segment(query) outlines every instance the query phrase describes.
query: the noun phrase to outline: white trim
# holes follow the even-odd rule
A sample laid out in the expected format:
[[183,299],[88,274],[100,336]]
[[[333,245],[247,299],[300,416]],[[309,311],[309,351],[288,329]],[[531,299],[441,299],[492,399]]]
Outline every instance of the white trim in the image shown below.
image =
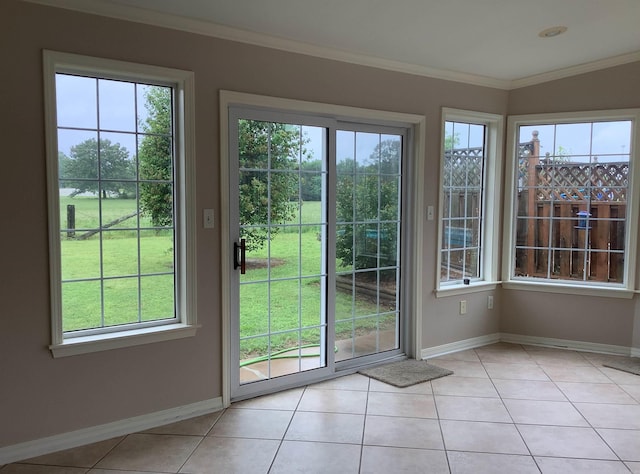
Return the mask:
[[625,356],[640,357],[640,348],[632,348],[623,346],[562,339],[520,335],[508,333],[495,333],[428,348],[422,349],[421,354],[421,359],[429,359],[452,353],[458,352],[488,345],[499,342],[556,348],[585,352],[619,355]]
[[243,106],[290,113],[313,114],[341,121],[359,121],[379,125],[410,128],[413,133],[415,171],[409,179],[413,180],[411,186],[416,194],[414,214],[410,217],[417,220],[410,225],[416,230],[415,239],[410,248],[414,253],[412,263],[411,311],[406,315],[412,320],[406,322],[414,332],[410,350],[416,358],[421,348],[422,303],[419,288],[422,277],[423,246],[421,237],[424,222],[423,195],[421,176],[424,171],[426,126],[426,117],[419,115],[375,110],[346,106],[264,96],[239,92],[221,90],[219,95],[220,141],[220,225],[222,252],[222,303],[223,359],[223,380],[222,395],[225,407],[230,405],[232,385],[231,368],[231,343],[228,336],[231,329],[231,303],[230,299],[232,258],[230,234],[229,195],[229,168],[228,111],[231,106]]
[[424,225],[426,220],[424,198],[425,192],[422,180],[425,172],[426,162],[426,119],[422,116],[414,126],[413,143],[413,165],[412,174],[407,181],[413,194],[412,204],[413,210],[412,222],[408,226],[412,235],[411,251],[414,258],[411,267],[411,282],[405,282],[411,287],[409,316],[413,319],[406,324],[412,333],[411,346],[407,349],[407,356],[418,359],[422,346],[423,306],[422,292],[424,259]]
[[[44,80],[48,215],[49,231],[49,253],[52,342],[50,348],[54,357],[67,356],[193,336],[197,328],[196,241],[197,222],[195,204],[195,85],[193,72],[175,69],[53,51],[43,50],[43,70]],[[70,338],[64,338],[62,323],[60,237],[56,87],[55,76],[57,72],[86,74],[97,77],[105,77],[130,81],[143,81],[172,87],[174,91],[176,114],[175,132],[176,154],[176,184],[178,206],[175,219],[175,259],[178,264],[175,273],[177,282],[176,301],[177,324],[160,321],[157,326],[141,329],[126,329],[89,336]]]
[[496,289],[501,282],[497,281],[493,282],[478,281],[476,282],[472,282],[468,285],[461,284],[459,285],[444,286],[439,289],[435,290],[435,294],[436,298],[447,297],[487,291],[492,291]]
[[195,336],[198,325],[177,324],[170,325],[158,326],[142,329],[132,330],[65,339],[63,342],[49,346],[54,358],[83,354],[127,347]]
[[211,22],[134,7],[93,0],[26,0],[34,3],[150,25],[173,29],[231,41],[311,56],[326,59],[410,74],[469,84],[506,90],[510,89],[510,81],[473,74],[445,70],[357,53],[321,46],[231,27]]
[[501,341],[500,332],[458,341],[437,346],[422,349],[420,355],[421,359],[428,359],[438,357],[443,355],[462,351],[496,343]]
[[621,65],[640,60],[640,52],[634,52],[540,74],[533,75],[513,80],[503,79],[439,69],[431,67],[392,60],[320,46],[230,27],[206,21],[178,16],[125,5],[118,5],[95,0],[24,0],[33,3],[65,9],[188,32],[258,46],[354,64],[421,76],[505,90],[511,90]]
[[229,335],[231,331],[231,275],[229,268],[233,265],[230,234],[230,219],[229,212],[230,208],[229,163],[229,95],[224,91],[220,91],[219,98],[219,125],[220,157],[218,161],[220,166],[219,183],[219,193],[218,197],[220,201],[219,224],[219,231],[221,246],[221,302],[222,358],[222,397],[224,408],[231,405],[231,375],[230,370],[232,346]]
[[[508,120],[507,133],[505,186],[502,272],[503,288],[571,294],[583,294],[612,297],[631,298],[635,290],[638,223],[638,210],[640,203],[640,108],[635,108],[595,111],[538,114],[510,116]],[[513,273],[515,262],[515,243],[516,183],[517,158],[519,142],[517,135],[519,126],[528,125],[548,124],[553,125],[586,121],[593,122],[627,120],[632,121],[631,134],[632,138],[629,161],[630,168],[628,189],[630,197],[627,201],[624,270],[624,284],[609,284],[577,281],[524,278],[514,278]]]
[[516,279],[502,282],[502,288],[508,290],[519,290],[570,295],[578,295],[629,299],[634,296],[634,291],[619,287],[610,287],[599,285],[590,284],[587,282],[582,285],[576,284],[572,284],[568,281],[561,283],[551,283],[546,280],[542,281],[531,279],[526,279]]
[[603,59],[544,73],[513,80],[510,83],[509,89],[512,90],[578,75],[609,68],[634,62],[640,61],[640,51],[619,55]]
[[585,352],[619,355],[629,356],[633,350],[629,347],[572,340],[533,336],[529,336],[506,333],[500,333],[500,340],[503,342],[518,344],[557,348]]
[[25,442],[0,448],[0,466],[6,464],[38,456],[93,443],[177,422],[219,411],[223,408],[221,397],[217,397],[182,406],[133,417],[126,419]]

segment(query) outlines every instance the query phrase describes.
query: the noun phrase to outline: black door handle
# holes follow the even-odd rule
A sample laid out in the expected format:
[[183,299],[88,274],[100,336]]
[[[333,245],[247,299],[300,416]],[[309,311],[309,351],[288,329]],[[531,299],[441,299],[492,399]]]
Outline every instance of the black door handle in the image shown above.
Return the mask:
[[[246,242],[244,238],[240,240],[240,243],[234,242],[234,269],[240,268],[241,274],[246,274]],[[240,257],[238,260],[238,252]]]

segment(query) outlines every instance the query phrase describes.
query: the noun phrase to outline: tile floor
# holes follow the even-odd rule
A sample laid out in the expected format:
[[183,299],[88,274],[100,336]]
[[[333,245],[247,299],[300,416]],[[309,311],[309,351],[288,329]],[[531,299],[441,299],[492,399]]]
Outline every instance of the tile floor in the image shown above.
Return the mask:
[[167,426],[4,466],[0,474],[79,474],[186,473],[385,473],[408,472],[431,473],[640,473],[640,377],[601,366],[611,356],[501,343],[436,358],[430,362],[453,370],[455,375],[400,390],[357,374],[282,393],[237,403],[227,410]]

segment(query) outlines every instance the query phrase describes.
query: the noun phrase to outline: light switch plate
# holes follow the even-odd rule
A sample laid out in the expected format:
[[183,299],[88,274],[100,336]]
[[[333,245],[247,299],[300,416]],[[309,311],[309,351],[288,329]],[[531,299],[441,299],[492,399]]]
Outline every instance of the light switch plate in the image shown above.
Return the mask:
[[204,209],[203,216],[203,224],[204,228],[214,228],[214,210],[212,209]]

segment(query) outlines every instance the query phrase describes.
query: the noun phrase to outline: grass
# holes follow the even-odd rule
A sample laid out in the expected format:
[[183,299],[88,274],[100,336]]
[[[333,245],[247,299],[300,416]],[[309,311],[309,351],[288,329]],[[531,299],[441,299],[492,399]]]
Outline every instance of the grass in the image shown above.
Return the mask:
[[[104,280],[104,318],[101,313],[101,280],[63,283],[64,330],[67,331],[173,317],[173,245],[171,231],[146,230],[141,232],[138,262],[138,241],[135,232],[121,229],[137,225],[135,216],[104,233],[102,243],[97,235],[86,240],[68,239],[63,232],[61,241],[63,280],[100,278],[100,247],[103,255],[102,268],[105,277],[125,277]],[[301,215],[293,219],[292,223],[302,223],[303,228],[283,227],[265,248],[248,254],[249,266],[247,273],[241,277],[240,306],[241,357],[245,358],[306,344],[319,344],[321,339],[322,313],[321,291],[322,249],[319,239],[321,207],[320,202],[304,202]],[[336,292],[336,322],[337,339],[364,333],[395,320],[393,316],[378,316],[377,304],[362,298],[353,299],[350,293]],[[77,229],[94,229],[99,225],[98,199],[86,197],[61,197],[61,224],[66,225],[66,204],[75,204]],[[135,200],[107,199],[102,202],[102,222],[110,222],[135,211]],[[154,274],[137,278],[139,264],[141,274]],[[151,224],[141,218],[142,226]],[[138,302],[139,285],[141,298]]]

